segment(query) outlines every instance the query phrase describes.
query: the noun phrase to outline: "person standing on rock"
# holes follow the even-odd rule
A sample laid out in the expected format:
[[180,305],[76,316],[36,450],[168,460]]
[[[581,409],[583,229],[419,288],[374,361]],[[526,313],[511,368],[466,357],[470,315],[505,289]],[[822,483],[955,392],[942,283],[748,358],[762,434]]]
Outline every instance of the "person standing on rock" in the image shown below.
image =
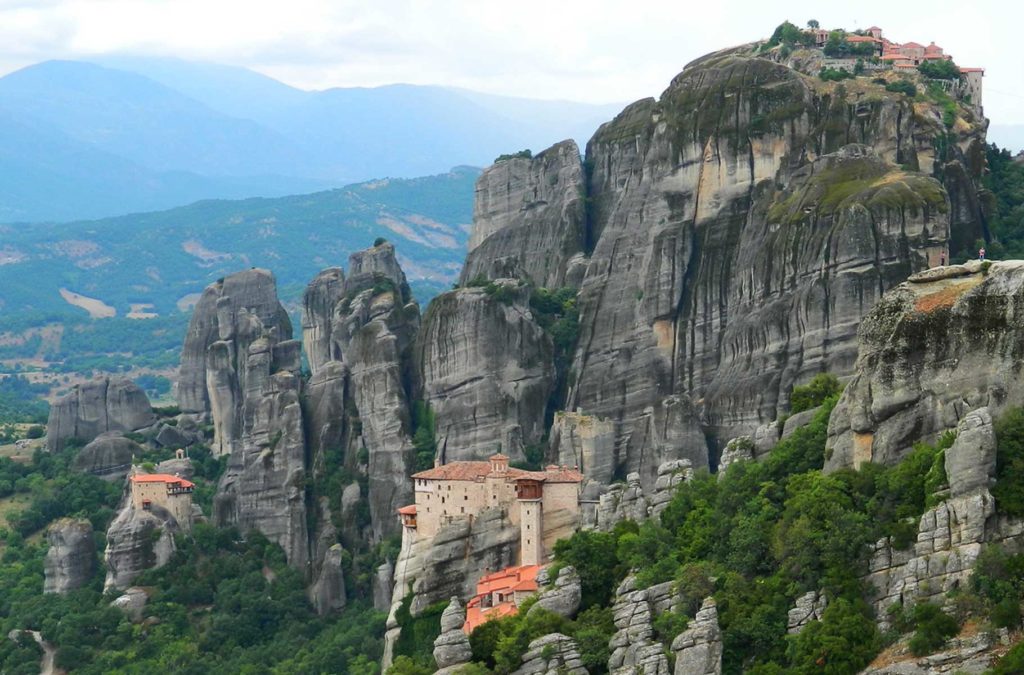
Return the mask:
[[984,261],[986,252],[984,247],[983,247],[979,249],[979,261]]
[[940,255],[940,266],[945,268],[946,264],[946,254],[945,250],[943,250]]

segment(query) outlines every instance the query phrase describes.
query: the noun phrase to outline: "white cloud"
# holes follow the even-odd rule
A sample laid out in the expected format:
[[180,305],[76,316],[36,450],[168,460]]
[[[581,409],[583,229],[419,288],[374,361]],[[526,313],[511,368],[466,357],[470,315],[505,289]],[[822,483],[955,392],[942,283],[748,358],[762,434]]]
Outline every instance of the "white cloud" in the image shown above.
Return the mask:
[[0,73],[40,60],[116,52],[168,55],[248,66],[300,87],[369,86],[399,82],[459,86],[493,93],[602,102],[631,100],[660,93],[686,62],[715,49],[764,37],[786,17],[798,24],[815,17],[826,26],[864,27],[878,23],[896,40],[938,41],[962,64],[987,67],[985,111],[997,123],[1024,122],[1024,66],[1017,35],[1024,9],[1003,0],[956,1],[932,0],[924,12],[918,4],[862,0],[856,3],[827,3],[791,0],[784,9],[762,0],[721,0],[717,3],[676,0],[559,0],[521,0],[512,4],[485,0],[375,0],[61,0],[0,0]]

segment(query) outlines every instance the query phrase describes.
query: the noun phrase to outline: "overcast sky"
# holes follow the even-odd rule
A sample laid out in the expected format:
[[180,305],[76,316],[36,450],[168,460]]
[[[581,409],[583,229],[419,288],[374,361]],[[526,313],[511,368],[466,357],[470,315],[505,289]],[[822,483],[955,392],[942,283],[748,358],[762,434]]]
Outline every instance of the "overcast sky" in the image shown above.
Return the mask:
[[987,116],[997,124],[1024,123],[1024,3],[1014,0],[901,2],[869,0],[846,1],[686,0],[512,0],[498,3],[487,0],[292,0],[269,2],[261,0],[0,0],[0,74],[43,60],[119,52],[171,56],[246,66],[301,88],[380,85],[398,82],[458,86],[497,94],[601,102],[622,102],[659,94],[685,63],[712,50],[765,37],[785,18],[803,26],[812,17],[826,27],[864,28],[877,23],[894,41],[938,42],[962,65],[986,67],[984,106]]

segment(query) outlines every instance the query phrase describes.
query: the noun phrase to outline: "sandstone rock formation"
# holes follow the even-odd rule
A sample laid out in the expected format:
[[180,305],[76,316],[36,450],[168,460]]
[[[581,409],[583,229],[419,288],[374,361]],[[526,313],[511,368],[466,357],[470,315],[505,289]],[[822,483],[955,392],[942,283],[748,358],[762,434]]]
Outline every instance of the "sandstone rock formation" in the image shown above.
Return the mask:
[[676,656],[674,675],[721,675],[723,646],[721,632],[718,622],[717,605],[712,597],[704,600],[700,609],[685,631],[675,638],[672,644],[672,649]]
[[798,634],[812,621],[821,621],[828,603],[825,595],[819,591],[810,591],[796,599],[793,609],[788,610],[787,630],[788,634]]
[[545,568],[537,575],[537,583],[540,589],[536,603],[530,608],[529,613],[533,613],[538,607],[567,618],[574,618],[579,609],[582,597],[582,589],[581,580],[575,568],[571,566],[564,566],[559,571],[557,576],[553,581],[549,577],[549,568]]
[[614,454],[615,430],[614,423],[578,412],[557,411],[555,415],[550,434],[552,453],[559,465],[577,467],[596,484],[607,484],[611,482],[615,468],[613,464]]
[[50,451],[62,450],[69,439],[73,439],[88,442],[109,431],[130,432],[150,426],[157,420],[145,392],[131,381],[123,378],[102,377],[74,386],[70,393],[54,402],[50,409],[47,425],[47,446]]
[[621,483],[614,484],[600,496],[594,520],[587,523],[603,531],[610,531],[619,521],[630,520],[640,523],[650,517],[658,518],[670,502],[678,485],[692,479],[695,474],[689,460],[683,459],[666,462],[659,466],[654,486],[649,490],[645,490],[637,473],[628,474],[625,485]]
[[989,478],[995,472],[994,431],[988,410],[980,409],[965,416],[957,430],[962,434],[945,453],[945,468],[951,489],[948,499],[922,514],[916,541],[909,550],[896,550],[888,539],[877,541],[870,563],[868,585],[881,629],[887,629],[889,624],[887,611],[892,605],[909,606],[925,600],[945,604],[949,590],[965,587],[984,543],[1011,538],[1019,538],[1024,531],[1024,524],[1017,522],[1000,522],[995,517],[995,502],[989,490]]
[[87,520],[81,519],[63,518],[52,523],[47,530],[47,539],[50,546],[44,559],[44,593],[65,593],[82,587],[90,581],[96,569],[96,550],[92,524]]
[[338,611],[345,607],[347,599],[342,564],[343,547],[339,544],[333,544],[322,558],[319,572],[310,588],[311,603],[318,614],[325,615]]
[[[254,340],[267,335],[276,340],[286,340],[292,337],[292,327],[288,315],[277,298],[275,278],[269,271],[255,268],[228,276],[207,287],[195,307],[182,351],[177,394],[179,406],[183,412],[200,414],[210,412],[217,403],[217,387],[227,387],[239,391],[245,388],[245,373],[237,367],[246,360],[249,344]],[[210,381],[210,357],[220,359],[219,370],[229,365],[235,366],[233,375],[226,380],[219,378]],[[216,342],[232,341],[233,346],[229,349],[225,346],[211,354],[210,349]],[[236,420],[232,419],[226,427],[235,428]]]
[[940,652],[921,657],[914,657],[907,649],[903,658],[887,659],[885,665],[871,666],[862,671],[859,675],[959,675],[991,672],[989,670],[1008,649],[1011,643],[1008,631],[1004,628],[997,632],[981,631],[974,635],[950,639]]
[[448,606],[442,614],[440,622],[441,626],[441,632],[434,642],[433,657],[438,668],[436,672],[445,675],[455,673],[472,659],[472,653],[468,637],[462,630],[467,615],[458,597],[453,596]]
[[672,581],[637,590],[635,577],[629,576],[618,587],[613,607],[614,623],[617,630],[608,644],[612,651],[608,664],[609,673],[623,675],[669,675],[669,665],[662,645],[654,640],[653,618],[662,613],[677,610],[678,598],[672,592]]
[[498,282],[500,293],[478,287],[464,288],[444,293],[433,300],[425,316],[417,344],[416,358],[424,398],[435,416],[438,457],[441,462],[483,459],[499,451],[516,461],[524,459],[524,447],[539,444],[544,434],[545,410],[554,385],[555,371],[551,338],[535,321],[528,305],[528,289],[508,279]]
[[357,418],[362,444],[368,452],[369,500],[371,515],[371,535],[375,542],[398,529],[394,510],[411,499],[407,462],[412,450],[411,394],[414,387],[411,349],[419,324],[419,311],[391,244],[386,242],[350,255],[348,277],[338,268],[323,271],[309,284],[304,297],[303,337],[312,372],[307,417],[314,468],[320,472],[319,455],[327,448],[351,448],[347,432],[352,417]]
[[467,258],[460,277],[460,285],[481,277],[491,280],[511,276],[531,281],[539,286],[553,288],[578,284],[583,272],[582,253],[586,245],[584,172],[579,149],[572,139],[559,143],[531,158],[515,157],[498,162],[483,172],[477,180],[474,205],[474,219]]
[[107,432],[100,435],[84,447],[75,457],[72,463],[72,470],[99,476],[107,480],[121,480],[126,476],[130,468],[133,457],[142,452],[142,448],[135,442],[125,437],[119,432]]
[[111,602],[111,606],[122,610],[132,621],[137,622],[141,621],[149,598],[145,589],[138,587],[128,587],[124,593],[116,598]]
[[530,642],[529,647],[522,657],[523,664],[512,675],[587,675],[588,671],[583,666],[578,646],[572,638],[559,633],[552,633],[540,637]]
[[954,428],[970,409],[987,406],[995,416],[1006,407],[1024,404],[1024,387],[1019,387],[1017,374],[1024,335],[1017,317],[1024,308],[1024,261],[994,262],[985,273],[977,262],[952,271],[959,275],[939,278],[928,276],[903,283],[886,294],[860,323],[860,350],[856,370],[830,418],[826,469],[855,466],[866,461],[890,464],[901,460],[917,440],[932,439],[944,430]]
[[181,530],[179,525],[170,513],[161,507],[154,505],[151,510],[137,510],[132,508],[130,501],[126,500],[108,528],[106,538],[105,562],[107,569],[104,591],[127,588],[142,571],[160,567],[166,564],[175,550],[174,535]]
[[248,380],[244,406],[245,416],[237,449],[230,454],[214,500],[213,519],[218,526],[236,525],[243,533],[255,529],[283,547],[290,566],[305,571],[309,556],[309,537],[306,514],[306,448],[300,399],[301,383],[298,373],[297,350],[288,350],[294,357],[280,370],[273,372],[277,352],[266,339],[260,339],[250,345],[246,369]]

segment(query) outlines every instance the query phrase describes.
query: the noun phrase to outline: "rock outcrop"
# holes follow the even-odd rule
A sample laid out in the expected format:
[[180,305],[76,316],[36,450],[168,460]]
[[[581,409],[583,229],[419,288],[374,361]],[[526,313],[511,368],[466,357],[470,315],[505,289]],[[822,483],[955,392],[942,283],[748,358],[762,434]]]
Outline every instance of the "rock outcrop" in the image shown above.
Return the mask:
[[556,578],[552,581],[549,577],[549,568],[545,568],[537,575],[537,583],[540,588],[536,603],[530,608],[529,613],[533,613],[538,607],[569,619],[574,618],[579,609],[582,597],[582,589],[581,580],[575,568],[571,566],[565,566],[560,569]]
[[811,621],[820,621],[823,617],[828,604],[826,596],[819,591],[810,591],[796,599],[793,609],[789,609],[787,621],[787,633],[792,634],[799,634]]
[[1022,536],[1024,524],[1001,522],[995,518],[995,502],[989,490],[990,479],[995,473],[994,432],[988,409],[980,409],[967,414],[958,426],[959,436],[945,454],[945,467],[950,487],[949,498],[925,512],[920,520],[916,542],[907,550],[896,549],[888,538],[878,541],[870,561],[868,584],[880,626],[883,630],[889,627],[888,609],[892,606],[912,606],[918,602],[929,601],[944,604],[950,591],[965,587],[984,543]]
[[53,452],[62,450],[70,439],[88,442],[107,432],[131,432],[150,426],[157,420],[144,391],[128,379],[120,378],[102,377],[74,386],[70,393],[55,401],[50,409],[47,425],[47,448]]
[[572,638],[559,633],[552,633],[540,637],[530,642],[527,650],[522,657],[523,664],[512,675],[589,675],[582,663],[578,645]]
[[436,297],[425,314],[416,349],[417,366],[425,400],[435,416],[438,459],[442,462],[483,459],[499,451],[516,461],[524,459],[525,446],[540,444],[545,432],[545,411],[555,383],[552,340],[534,319],[528,303],[528,288],[512,280],[500,280],[492,290],[481,287],[461,288]]
[[692,479],[695,474],[689,460],[683,459],[666,462],[659,466],[654,486],[649,490],[645,490],[637,473],[628,474],[625,484],[619,483],[614,484],[600,496],[593,523],[587,521],[601,531],[610,531],[619,522],[626,520],[642,522],[651,517],[658,518],[671,501],[677,486]]
[[328,362],[341,361],[342,355],[334,351],[336,346],[332,342],[332,328],[335,308],[345,295],[344,285],[345,277],[342,268],[329,268],[322,271],[309,283],[303,297],[302,330],[302,338],[311,374],[316,376]]
[[66,593],[86,585],[92,578],[96,569],[96,549],[92,526],[89,520],[64,518],[51,523],[47,531],[47,539],[50,546],[44,559],[44,593]]
[[149,597],[145,589],[138,587],[128,587],[124,593],[116,598],[111,602],[111,606],[119,609],[125,613],[133,622],[138,622],[143,619],[145,608],[148,603]]
[[675,638],[671,647],[676,657],[674,671],[675,675],[721,675],[723,646],[721,632],[718,622],[717,605],[712,597],[704,600],[700,609],[685,631]]
[[438,669],[436,673],[447,675],[455,673],[472,659],[472,653],[468,637],[462,629],[467,613],[457,597],[453,595],[448,606],[442,614],[440,621],[441,632],[434,642],[433,656]]
[[653,618],[662,613],[677,610],[678,598],[672,591],[673,582],[668,582],[637,590],[635,577],[629,576],[618,587],[613,608],[614,624],[617,630],[609,642],[609,648],[613,650],[608,663],[608,672],[617,675],[669,675],[670,671],[663,645],[654,640]]
[[[226,422],[225,429],[236,429],[241,420],[225,416],[231,409],[237,411],[238,401],[224,396],[231,391],[239,392],[246,388],[243,365],[251,342],[266,335],[275,341],[291,339],[292,327],[287,313],[278,300],[274,276],[267,270],[255,268],[230,275],[207,287],[194,309],[182,351],[177,394],[180,409],[187,413],[200,414],[212,412],[215,406],[221,408],[221,418]],[[223,372],[228,365],[233,372],[226,378],[210,376],[213,371]],[[217,342],[231,342],[230,348],[226,345],[211,352],[211,347]],[[211,367],[210,358],[218,360],[215,367]]]
[[323,557],[320,563],[320,571],[311,586],[309,593],[312,605],[317,612],[321,616],[336,612],[344,608],[347,600],[344,577],[342,566],[342,558],[344,551],[340,544],[333,544]]
[[550,434],[550,445],[552,453],[559,465],[578,467],[595,484],[608,484],[613,480],[614,462],[615,425],[611,422],[578,412],[557,411],[555,415]]
[[862,321],[860,331],[860,351],[855,372],[830,418],[826,470],[855,466],[867,461],[890,464],[900,461],[917,440],[933,439],[944,430],[954,428],[970,409],[987,406],[994,416],[1007,407],[1024,404],[1024,390],[1018,376],[1024,353],[1024,332],[1017,318],[1024,309],[1024,261],[995,262],[984,269],[977,262],[951,269],[946,267],[941,276],[923,275],[890,290]]
[[579,149],[572,139],[559,143],[531,158],[515,157],[500,161],[483,172],[476,182],[473,225],[467,257],[460,278],[461,285],[478,278],[492,280],[511,276],[531,281],[538,286],[553,288],[579,284],[584,269],[583,252],[586,245],[585,187],[584,172]]
[[121,480],[126,476],[131,466],[133,457],[142,452],[142,448],[135,442],[125,437],[119,432],[106,432],[88,443],[75,457],[72,463],[73,470],[98,476],[108,480]]
[[149,510],[135,510],[127,499],[108,528],[106,538],[105,562],[107,569],[104,591],[127,588],[140,573],[146,570],[160,567],[166,564],[175,550],[174,535],[180,531],[179,524],[167,510],[155,505]]

